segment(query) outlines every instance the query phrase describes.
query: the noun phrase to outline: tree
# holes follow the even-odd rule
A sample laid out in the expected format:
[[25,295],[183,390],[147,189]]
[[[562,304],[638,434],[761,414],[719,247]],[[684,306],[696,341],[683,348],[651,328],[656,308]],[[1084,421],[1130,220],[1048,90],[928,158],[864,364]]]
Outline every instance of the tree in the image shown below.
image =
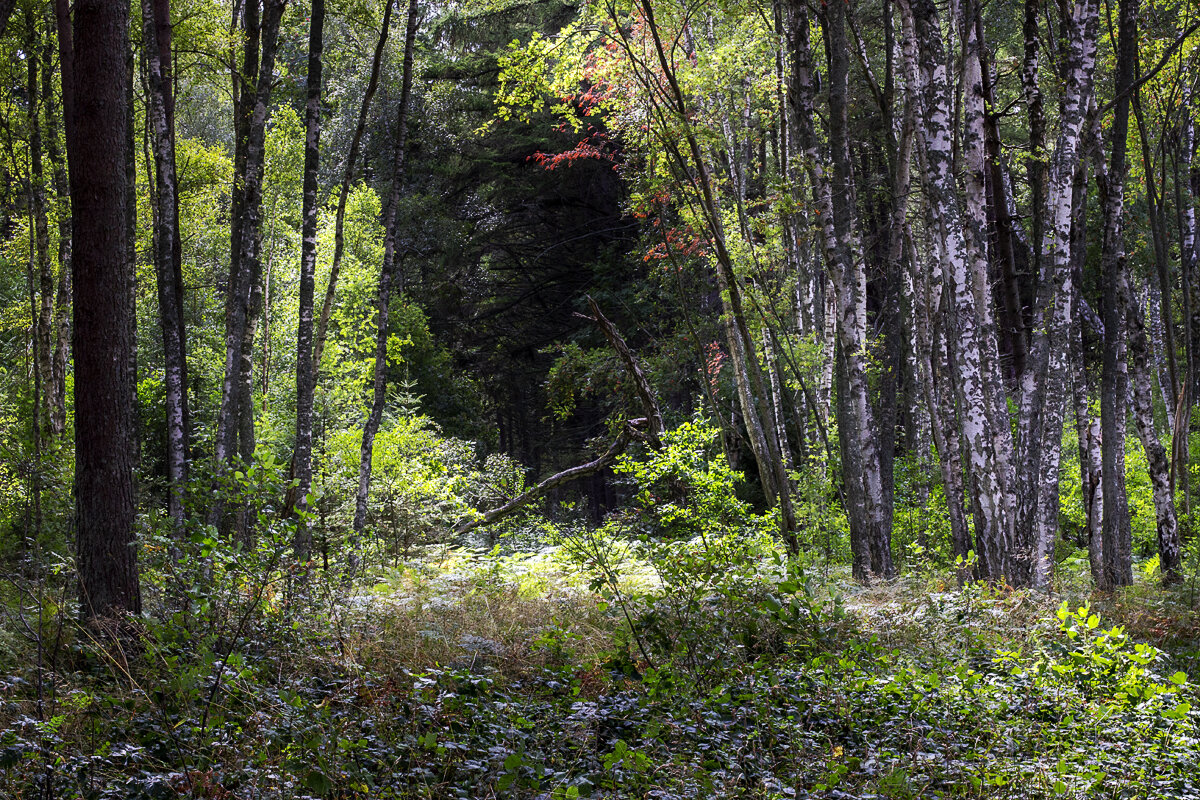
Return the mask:
[[[382,417],[386,398],[390,302],[393,290],[403,291],[403,277],[397,264],[397,251],[404,243],[398,242],[397,231],[398,218],[404,182],[416,36],[419,18],[417,0],[409,0],[403,61],[400,96],[397,107],[395,140],[392,170],[392,184],[384,214],[384,253],[375,305],[375,344],[372,404],[363,428],[353,528],[356,540],[351,546],[352,554],[365,527],[374,443]],[[399,257],[402,265],[403,252]]]
[[73,220],[74,350],[75,357],[76,531],[81,617],[90,622],[142,611],[133,525],[135,519],[132,350],[132,265],[128,260],[126,217],[130,199],[127,179],[128,99],[132,82],[126,64],[129,49],[129,4],[110,0],[77,0],[69,29],[60,27],[60,38],[73,44],[70,95],[75,98],[68,127],[68,158]]
[[154,261],[158,292],[159,314],[164,356],[166,400],[166,443],[168,483],[168,512],[178,531],[184,523],[183,489],[188,477],[188,450],[189,420],[187,390],[188,377],[183,301],[182,255],[180,242],[171,59],[171,28],[168,0],[142,0],[148,93],[148,115],[151,121],[155,168],[154,215]]
[[[302,219],[302,248],[300,274],[297,344],[296,389],[297,421],[293,468],[293,475],[297,482],[297,507],[303,514],[308,508],[308,497],[312,481],[312,431],[313,397],[316,379],[312,345],[318,212],[318,175],[320,151],[322,60],[325,7],[324,0],[313,0],[311,8],[305,117],[305,152]],[[294,548],[296,559],[302,562],[307,560],[312,542],[306,520],[298,522]]]

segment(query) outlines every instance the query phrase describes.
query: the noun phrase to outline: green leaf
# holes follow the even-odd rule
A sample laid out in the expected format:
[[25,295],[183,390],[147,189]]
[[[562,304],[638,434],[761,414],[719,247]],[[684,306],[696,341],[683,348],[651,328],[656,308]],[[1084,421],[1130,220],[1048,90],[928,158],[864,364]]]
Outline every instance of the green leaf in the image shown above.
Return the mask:
[[302,782],[304,786],[318,795],[324,795],[329,793],[332,789],[333,785],[329,778],[319,771],[311,770],[305,776]]

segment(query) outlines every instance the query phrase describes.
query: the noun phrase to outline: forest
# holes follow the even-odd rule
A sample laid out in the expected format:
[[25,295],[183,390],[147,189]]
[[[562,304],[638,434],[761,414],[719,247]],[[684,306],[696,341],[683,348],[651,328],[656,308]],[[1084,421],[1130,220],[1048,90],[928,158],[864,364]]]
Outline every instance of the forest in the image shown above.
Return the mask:
[[0,798],[18,800],[537,798],[1200,798],[1200,5],[1188,0],[180,0],[0,0]]

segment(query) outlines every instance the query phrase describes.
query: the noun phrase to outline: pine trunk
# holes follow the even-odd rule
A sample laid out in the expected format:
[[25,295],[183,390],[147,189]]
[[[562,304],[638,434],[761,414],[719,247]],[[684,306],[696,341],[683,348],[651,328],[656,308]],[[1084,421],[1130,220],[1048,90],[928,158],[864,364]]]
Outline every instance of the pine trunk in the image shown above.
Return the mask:
[[128,5],[100,0],[77,0],[74,7],[73,106],[67,143],[73,219],[74,349],[75,356],[76,532],[81,617],[88,622],[142,612],[135,537],[133,372],[128,368],[133,350],[132,266],[127,239],[127,208],[132,201],[127,176],[128,106],[131,82],[126,60],[129,50]]

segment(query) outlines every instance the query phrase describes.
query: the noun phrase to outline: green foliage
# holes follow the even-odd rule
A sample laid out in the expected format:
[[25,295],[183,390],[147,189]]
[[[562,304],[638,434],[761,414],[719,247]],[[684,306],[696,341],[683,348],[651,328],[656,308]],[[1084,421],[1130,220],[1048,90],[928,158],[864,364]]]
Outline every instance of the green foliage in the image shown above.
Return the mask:
[[[199,528],[173,557],[168,528],[147,533],[144,548],[153,591],[139,644],[118,661],[72,631],[56,656],[52,637],[43,642],[59,671],[39,706],[35,660],[12,661],[0,674],[0,793],[18,800],[40,796],[126,798],[230,796],[362,798],[585,797],[787,797],[789,789],[818,796],[1187,798],[1198,793],[1196,688],[1186,674],[1168,669],[1163,653],[1103,624],[1089,608],[1038,606],[982,586],[965,594],[848,596],[846,607],[816,600],[834,587],[813,585],[762,541],[709,552],[725,569],[753,561],[723,596],[710,576],[704,601],[673,621],[704,630],[708,652],[689,660],[683,634],[672,656],[651,645],[656,664],[636,657],[614,672],[619,636],[599,649],[621,611],[582,589],[587,580],[564,555],[514,556],[434,549],[366,597],[348,598],[314,572],[302,585],[281,557],[291,527],[264,518],[260,544],[250,551],[230,548]],[[732,621],[777,619],[785,647],[750,653]],[[687,590],[701,566],[682,563],[647,597]],[[238,482],[248,494],[271,485],[271,470],[248,471]],[[435,642],[441,664],[411,660],[422,642]],[[648,615],[666,609],[627,595],[624,602]],[[50,633],[69,610],[46,609]],[[622,571],[634,573],[636,556],[626,546]],[[698,557],[675,547],[669,553],[676,562]]]
[[742,476],[733,471],[715,447],[719,432],[701,416],[663,434],[661,451],[648,451],[641,457],[622,455],[614,469],[617,474],[627,476],[636,488],[631,513],[638,531],[656,538],[679,539],[722,537],[756,524],[746,503],[738,499],[735,489]]

